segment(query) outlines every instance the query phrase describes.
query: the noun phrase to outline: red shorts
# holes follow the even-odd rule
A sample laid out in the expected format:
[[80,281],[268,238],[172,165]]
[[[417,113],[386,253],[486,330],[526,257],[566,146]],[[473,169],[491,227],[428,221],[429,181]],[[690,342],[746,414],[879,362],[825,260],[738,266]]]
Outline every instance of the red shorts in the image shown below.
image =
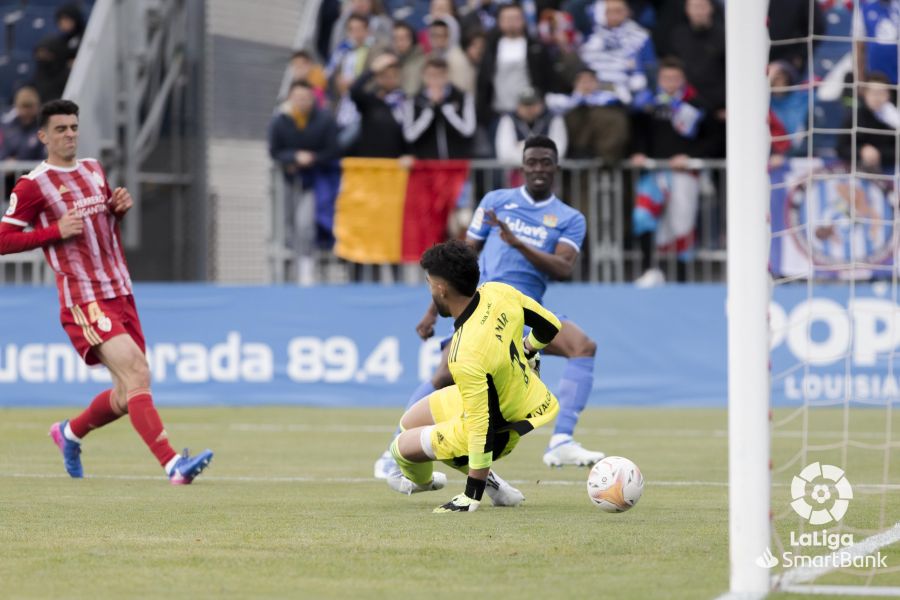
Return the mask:
[[127,295],[74,306],[70,308],[63,307],[61,311],[61,322],[73,345],[89,366],[100,364],[99,356],[92,349],[120,334],[128,334],[143,352],[145,352],[145,341],[133,296]]

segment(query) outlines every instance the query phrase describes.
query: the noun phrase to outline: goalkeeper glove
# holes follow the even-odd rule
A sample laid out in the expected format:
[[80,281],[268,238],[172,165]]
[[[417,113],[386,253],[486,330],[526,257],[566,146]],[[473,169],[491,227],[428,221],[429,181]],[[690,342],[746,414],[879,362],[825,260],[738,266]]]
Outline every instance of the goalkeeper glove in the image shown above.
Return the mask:
[[480,505],[480,501],[472,499],[464,494],[459,494],[452,499],[447,503],[434,509],[433,513],[469,512],[474,512]]

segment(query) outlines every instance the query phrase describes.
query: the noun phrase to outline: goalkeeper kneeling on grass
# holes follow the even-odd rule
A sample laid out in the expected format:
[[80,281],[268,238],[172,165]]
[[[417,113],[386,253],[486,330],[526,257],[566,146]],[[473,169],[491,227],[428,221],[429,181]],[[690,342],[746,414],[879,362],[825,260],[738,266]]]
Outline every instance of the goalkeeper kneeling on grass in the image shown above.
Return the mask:
[[[441,316],[455,318],[448,366],[456,384],[437,391],[412,406],[401,419],[402,434],[393,441],[391,452],[399,467],[388,479],[390,488],[405,494],[442,489],[446,483],[446,475],[433,472],[433,462],[439,460],[468,475],[464,490],[434,512],[472,512],[478,508],[485,491],[497,506],[516,506],[525,498],[520,492],[491,471],[492,462],[510,453],[522,435],[553,420],[559,409],[557,399],[547,388],[529,363],[559,332],[561,324],[555,315],[511,286],[500,283],[486,283],[478,289],[479,269],[476,256],[464,242],[451,241],[433,247],[424,253],[420,263],[425,272],[434,303]],[[523,341],[525,326],[532,329]]]

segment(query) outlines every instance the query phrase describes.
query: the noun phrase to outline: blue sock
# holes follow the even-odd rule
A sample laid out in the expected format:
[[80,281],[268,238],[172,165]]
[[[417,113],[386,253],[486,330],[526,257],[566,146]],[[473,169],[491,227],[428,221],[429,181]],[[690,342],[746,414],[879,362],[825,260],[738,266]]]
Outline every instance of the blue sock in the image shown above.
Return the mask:
[[436,391],[436,389],[429,378],[428,380],[424,381],[414,390],[407,403],[406,410],[410,409],[418,401]]
[[579,357],[568,360],[560,382],[557,396],[560,407],[553,435],[560,434],[572,435],[580,414],[585,407],[591,392],[593,383],[594,357]]
[[[413,392],[408,401],[404,412],[412,407],[418,401],[436,391],[436,389],[433,385],[430,379],[421,383]],[[399,425],[395,431],[392,439],[397,437],[401,432]]]

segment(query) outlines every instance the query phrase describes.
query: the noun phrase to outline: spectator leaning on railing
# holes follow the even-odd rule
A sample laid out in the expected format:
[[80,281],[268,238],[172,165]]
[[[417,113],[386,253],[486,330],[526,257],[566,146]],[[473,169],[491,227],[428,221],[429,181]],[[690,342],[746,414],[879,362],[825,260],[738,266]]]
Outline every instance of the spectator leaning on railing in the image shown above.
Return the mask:
[[627,112],[620,104],[609,104],[609,93],[603,89],[593,70],[586,67],[575,74],[573,94],[551,94],[547,96],[547,104],[553,112],[563,114],[568,135],[568,157],[573,158],[599,158],[612,164],[625,157],[630,139],[630,124]]
[[635,119],[634,153],[631,159],[634,166],[641,167],[649,159],[670,159],[672,168],[646,172],[639,181],[632,222],[634,233],[638,238],[642,255],[642,274],[635,283],[642,288],[662,284],[665,280],[662,272],[653,265],[654,246],[677,252],[678,281],[686,281],[686,262],[693,258],[694,230],[699,204],[699,183],[697,174],[687,170],[689,159],[706,156],[709,139],[704,136],[705,111],[698,101],[696,93],[687,82],[682,64],[677,58],[668,58],[660,61],[655,94],[640,101],[640,111]]
[[682,61],[689,84],[694,88],[709,112],[706,125],[709,136],[716,138],[716,143],[710,145],[710,158],[724,158],[725,146],[725,81],[726,73],[724,24],[715,17],[715,8],[712,0],[685,0],[684,5],[686,21],[677,24],[670,30],[661,33],[655,38],[664,40],[664,48],[658,48],[660,56],[676,56]]
[[287,99],[273,118],[269,128],[268,136],[270,156],[282,167],[286,182],[286,239],[298,258],[297,280],[302,284],[314,283],[314,271],[313,252],[317,236],[316,209],[313,189],[318,168],[328,166],[340,156],[337,141],[337,126],[333,118],[325,111],[317,107],[314,92],[308,83],[300,81],[292,83]]
[[404,113],[406,106],[406,96],[401,86],[400,70],[397,64],[397,58],[393,54],[385,53],[372,60],[372,68],[361,75],[354,83],[350,90],[350,96],[361,116],[361,133],[348,155],[377,158],[396,158],[409,153],[409,146],[404,137],[403,131]]
[[527,90],[520,95],[516,110],[501,117],[498,125],[495,143],[497,159],[508,166],[521,166],[525,140],[533,136],[548,136],[555,142],[560,158],[564,157],[568,146],[568,138],[563,118],[548,111],[541,97],[533,90]]
[[32,161],[45,159],[45,146],[38,140],[40,99],[37,92],[33,87],[26,86],[19,89],[15,95],[13,109],[3,117],[3,121],[0,125],[0,159],[9,160]]
[[[874,73],[869,76],[864,84],[860,85],[856,121],[857,130],[853,133],[843,135],[839,140],[837,150],[840,157],[849,163],[853,157],[852,136],[856,136],[856,157],[858,170],[869,172],[894,172],[896,153],[895,148],[897,133],[900,128],[900,114],[896,105],[891,99],[891,85],[888,77],[880,73]],[[853,129],[853,116],[851,107],[847,112],[843,126],[846,129]]]
[[405,113],[404,134],[406,139],[412,146],[414,155],[418,158],[429,159],[449,159],[470,158],[472,150],[472,142],[476,125],[474,102],[472,95],[465,93],[449,84],[448,64],[441,58],[430,58],[426,64],[423,77],[424,83],[422,91],[413,99],[408,102]]

